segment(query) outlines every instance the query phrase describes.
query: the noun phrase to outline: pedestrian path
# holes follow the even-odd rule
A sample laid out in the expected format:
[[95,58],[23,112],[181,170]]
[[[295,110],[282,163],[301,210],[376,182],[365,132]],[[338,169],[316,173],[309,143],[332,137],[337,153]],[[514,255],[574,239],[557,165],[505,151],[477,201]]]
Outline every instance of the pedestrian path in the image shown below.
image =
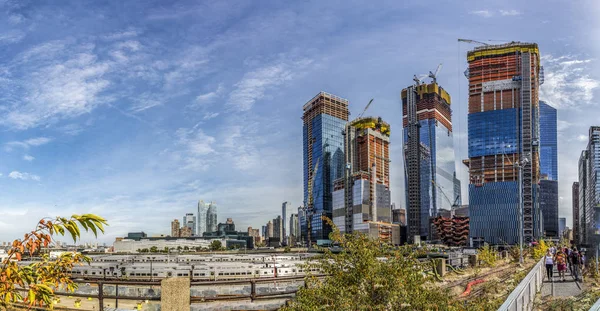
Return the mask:
[[558,272],[555,265],[553,275],[553,282],[548,281],[547,277],[544,275],[544,282],[541,290],[542,298],[545,298],[549,296],[563,297],[567,297],[576,296],[582,293],[584,286],[580,279],[580,282],[576,282],[569,269],[565,272],[565,282],[562,282],[558,276]]

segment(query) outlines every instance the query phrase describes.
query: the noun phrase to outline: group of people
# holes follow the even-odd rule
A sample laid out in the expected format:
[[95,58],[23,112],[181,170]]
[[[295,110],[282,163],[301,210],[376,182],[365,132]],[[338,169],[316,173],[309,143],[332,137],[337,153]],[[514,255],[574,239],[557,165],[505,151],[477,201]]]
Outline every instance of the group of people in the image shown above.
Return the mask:
[[553,274],[554,266],[556,264],[560,281],[565,281],[565,273],[568,267],[576,282],[581,280],[581,276],[585,262],[585,255],[583,251],[579,251],[574,245],[571,249],[567,247],[561,248],[557,248],[553,246],[548,249],[546,256],[544,257],[545,261],[548,280],[551,281]]

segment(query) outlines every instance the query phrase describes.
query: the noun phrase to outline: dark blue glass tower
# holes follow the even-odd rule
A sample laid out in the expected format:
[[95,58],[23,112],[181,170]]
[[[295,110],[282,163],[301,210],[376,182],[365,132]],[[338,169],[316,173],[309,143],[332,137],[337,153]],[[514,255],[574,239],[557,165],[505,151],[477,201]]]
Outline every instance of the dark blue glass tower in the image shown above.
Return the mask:
[[546,237],[558,237],[559,231],[558,216],[558,174],[557,141],[557,110],[540,100],[539,110],[540,154],[540,207],[543,217],[543,225]]
[[[332,201],[333,181],[344,176],[345,161],[344,154],[344,139],[343,132],[349,116],[348,101],[331,94],[321,92],[304,105],[303,124],[304,200],[307,211],[306,216],[299,220],[307,225],[301,225],[302,236],[308,238],[308,224],[306,217],[310,223],[310,238],[313,243],[319,240],[327,240],[331,229],[322,219],[322,215],[332,219]],[[318,169],[314,169],[318,164]]]

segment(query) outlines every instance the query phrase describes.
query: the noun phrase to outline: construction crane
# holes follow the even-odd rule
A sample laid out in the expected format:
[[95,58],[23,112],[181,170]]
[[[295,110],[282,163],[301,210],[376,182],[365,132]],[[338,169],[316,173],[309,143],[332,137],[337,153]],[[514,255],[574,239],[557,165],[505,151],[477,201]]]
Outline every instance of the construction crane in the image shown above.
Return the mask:
[[434,73],[430,71],[428,77],[432,78],[433,83],[436,83],[437,79],[437,76],[442,67],[442,63],[440,63],[436,69],[435,73]]
[[455,209],[459,207],[459,205],[457,203],[460,197],[460,195],[457,195],[453,203],[450,199],[439,185],[432,179],[431,182],[438,188],[445,199],[451,204],[451,208],[450,210],[451,214],[451,218],[454,217],[454,213]]
[[358,119],[360,119],[366,111],[370,106],[374,99],[371,99],[368,103],[364,109],[359,115],[357,118]]
[[310,182],[308,186],[308,204],[306,213],[307,229],[307,235],[308,249],[310,249],[312,244],[311,239],[311,225],[314,205],[313,186],[315,181],[319,166],[319,162],[320,158],[318,158],[315,165]]
[[463,39],[459,38],[458,41],[459,42],[471,43],[484,45],[487,46],[490,44],[479,41],[468,39]]

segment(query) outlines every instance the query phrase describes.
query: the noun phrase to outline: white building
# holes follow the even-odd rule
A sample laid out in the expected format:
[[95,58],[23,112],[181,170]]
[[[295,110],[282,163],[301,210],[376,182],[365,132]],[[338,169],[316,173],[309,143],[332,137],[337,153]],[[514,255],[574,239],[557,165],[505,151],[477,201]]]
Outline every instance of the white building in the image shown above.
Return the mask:
[[177,249],[178,247],[185,248],[186,246],[191,249],[195,249],[197,247],[209,248],[212,241],[219,240],[224,248],[226,244],[226,239],[216,238],[218,239],[174,239],[166,240],[160,239],[158,240],[142,239],[138,241],[131,239],[125,239],[114,242],[114,252],[136,253],[142,249],[148,249],[155,247],[159,250],[164,250],[166,246],[170,249]]

